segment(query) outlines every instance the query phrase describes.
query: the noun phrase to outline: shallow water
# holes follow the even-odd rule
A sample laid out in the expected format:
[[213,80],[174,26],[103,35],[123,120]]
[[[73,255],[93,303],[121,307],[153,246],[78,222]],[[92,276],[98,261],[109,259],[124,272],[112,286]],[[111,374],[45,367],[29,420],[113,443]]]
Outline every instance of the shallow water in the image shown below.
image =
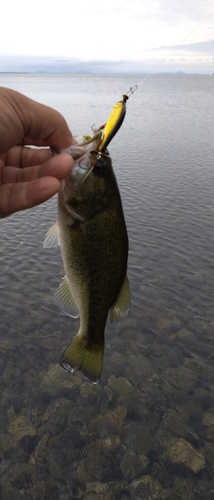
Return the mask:
[[[107,323],[103,373],[100,383],[95,386],[86,381],[81,374],[67,374],[58,364],[60,355],[78,329],[79,322],[63,315],[53,304],[52,297],[63,275],[60,248],[44,250],[42,245],[46,232],[56,219],[56,198],[30,211],[17,214],[0,222],[0,252],[1,266],[0,289],[0,366],[1,380],[0,449],[1,499],[75,499],[134,500],[139,499],[182,500],[212,500],[214,492],[214,308],[213,259],[214,237],[214,196],[214,152],[213,129],[214,81],[212,77],[198,76],[152,76],[142,83],[127,104],[127,116],[121,129],[109,148],[121,192],[130,240],[129,267],[128,272],[132,294],[132,307],[129,316],[115,327]],[[13,88],[56,108],[64,114],[74,134],[87,133],[93,123],[104,123],[114,104],[132,86],[140,81],[140,77],[28,75],[0,75],[0,84]]]

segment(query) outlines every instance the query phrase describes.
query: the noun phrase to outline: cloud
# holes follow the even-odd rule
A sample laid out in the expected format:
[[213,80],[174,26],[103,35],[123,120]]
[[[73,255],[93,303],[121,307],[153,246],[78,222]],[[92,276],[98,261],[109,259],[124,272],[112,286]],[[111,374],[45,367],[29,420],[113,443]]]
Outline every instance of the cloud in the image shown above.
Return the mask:
[[[180,46],[180,48],[189,52],[199,52],[213,55],[214,51],[214,39],[211,39],[211,40],[200,42],[195,43],[187,44]],[[179,50],[179,48],[176,49]]]
[[170,51],[174,49],[177,53],[178,51],[195,52],[199,52],[213,55],[214,51],[214,39],[211,39],[211,40],[200,42],[185,44],[171,45],[161,46],[151,50],[155,50],[159,51],[164,50],[168,50]]
[[29,13],[29,2],[25,0],[4,2],[4,19],[8,19],[10,23],[2,22],[0,33],[0,54],[10,56],[21,55],[44,56],[48,54],[54,56],[71,57],[75,56],[84,60],[136,60],[140,52],[162,46],[169,46],[178,43],[194,30],[194,34],[187,41],[197,43],[211,39],[213,35],[213,16],[208,17],[205,23],[201,23],[213,9],[213,0],[207,0],[203,2],[199,0],[150,0],[109,0],[105,3],[98,0],[79,0],[75,3],[68,0],[60,0],[59,4],[50,0],[37,0],[33,10]]

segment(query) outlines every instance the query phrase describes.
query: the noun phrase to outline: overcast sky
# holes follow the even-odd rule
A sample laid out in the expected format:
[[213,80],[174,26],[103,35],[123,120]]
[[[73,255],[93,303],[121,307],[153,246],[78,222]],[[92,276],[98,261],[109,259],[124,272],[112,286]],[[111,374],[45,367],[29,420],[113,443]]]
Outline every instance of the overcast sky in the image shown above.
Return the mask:
[[[189,73],[214,73],[214,0],[58,0],[38,0],[31,2],[27,0],[8,0],[1,7],[0,54],[0,71],[32,71],[43,67],[51,70],[56,67],[59,71],[76,70],[83,68],[94,71],[112,70],[145,72],[183,71]],[[174,47],[183,41],[198,25],[198,27],[180,46]],[[174,51],[163,61],[165,57],[175,47]]]

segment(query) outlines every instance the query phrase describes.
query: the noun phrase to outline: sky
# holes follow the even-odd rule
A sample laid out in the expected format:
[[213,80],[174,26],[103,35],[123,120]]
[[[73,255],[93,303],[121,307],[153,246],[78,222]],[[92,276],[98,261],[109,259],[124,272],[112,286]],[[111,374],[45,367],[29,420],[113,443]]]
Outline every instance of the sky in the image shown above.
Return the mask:
[[57,0],[37,0],[33,2],[26,0],[6,0],[1,7],[0,54],[0,71],[43,71],[76,72],[87,71],[95,73],[112,72],[150,73],[165,72],[205,73],[214,74],[214,0]]

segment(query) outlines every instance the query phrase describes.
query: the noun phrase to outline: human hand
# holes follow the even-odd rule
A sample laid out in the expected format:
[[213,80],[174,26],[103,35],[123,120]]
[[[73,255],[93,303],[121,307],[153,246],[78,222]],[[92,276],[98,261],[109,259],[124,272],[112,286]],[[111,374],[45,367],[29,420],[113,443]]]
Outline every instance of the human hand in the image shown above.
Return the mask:
[[0,217],[9,215],[17,211],[35,206],[47,200],[59,191],[61,187],[60,181],[68,176],[73,166],[73,158],[67,154],[52,156],[50,149],[34,149],[25,146],[29,145],[43,147],[51,146],[56,148],[65,149],[76,142],[68,128],[66,122],[60,113],[49,107],[36,102],[15,91],[0,87]]

